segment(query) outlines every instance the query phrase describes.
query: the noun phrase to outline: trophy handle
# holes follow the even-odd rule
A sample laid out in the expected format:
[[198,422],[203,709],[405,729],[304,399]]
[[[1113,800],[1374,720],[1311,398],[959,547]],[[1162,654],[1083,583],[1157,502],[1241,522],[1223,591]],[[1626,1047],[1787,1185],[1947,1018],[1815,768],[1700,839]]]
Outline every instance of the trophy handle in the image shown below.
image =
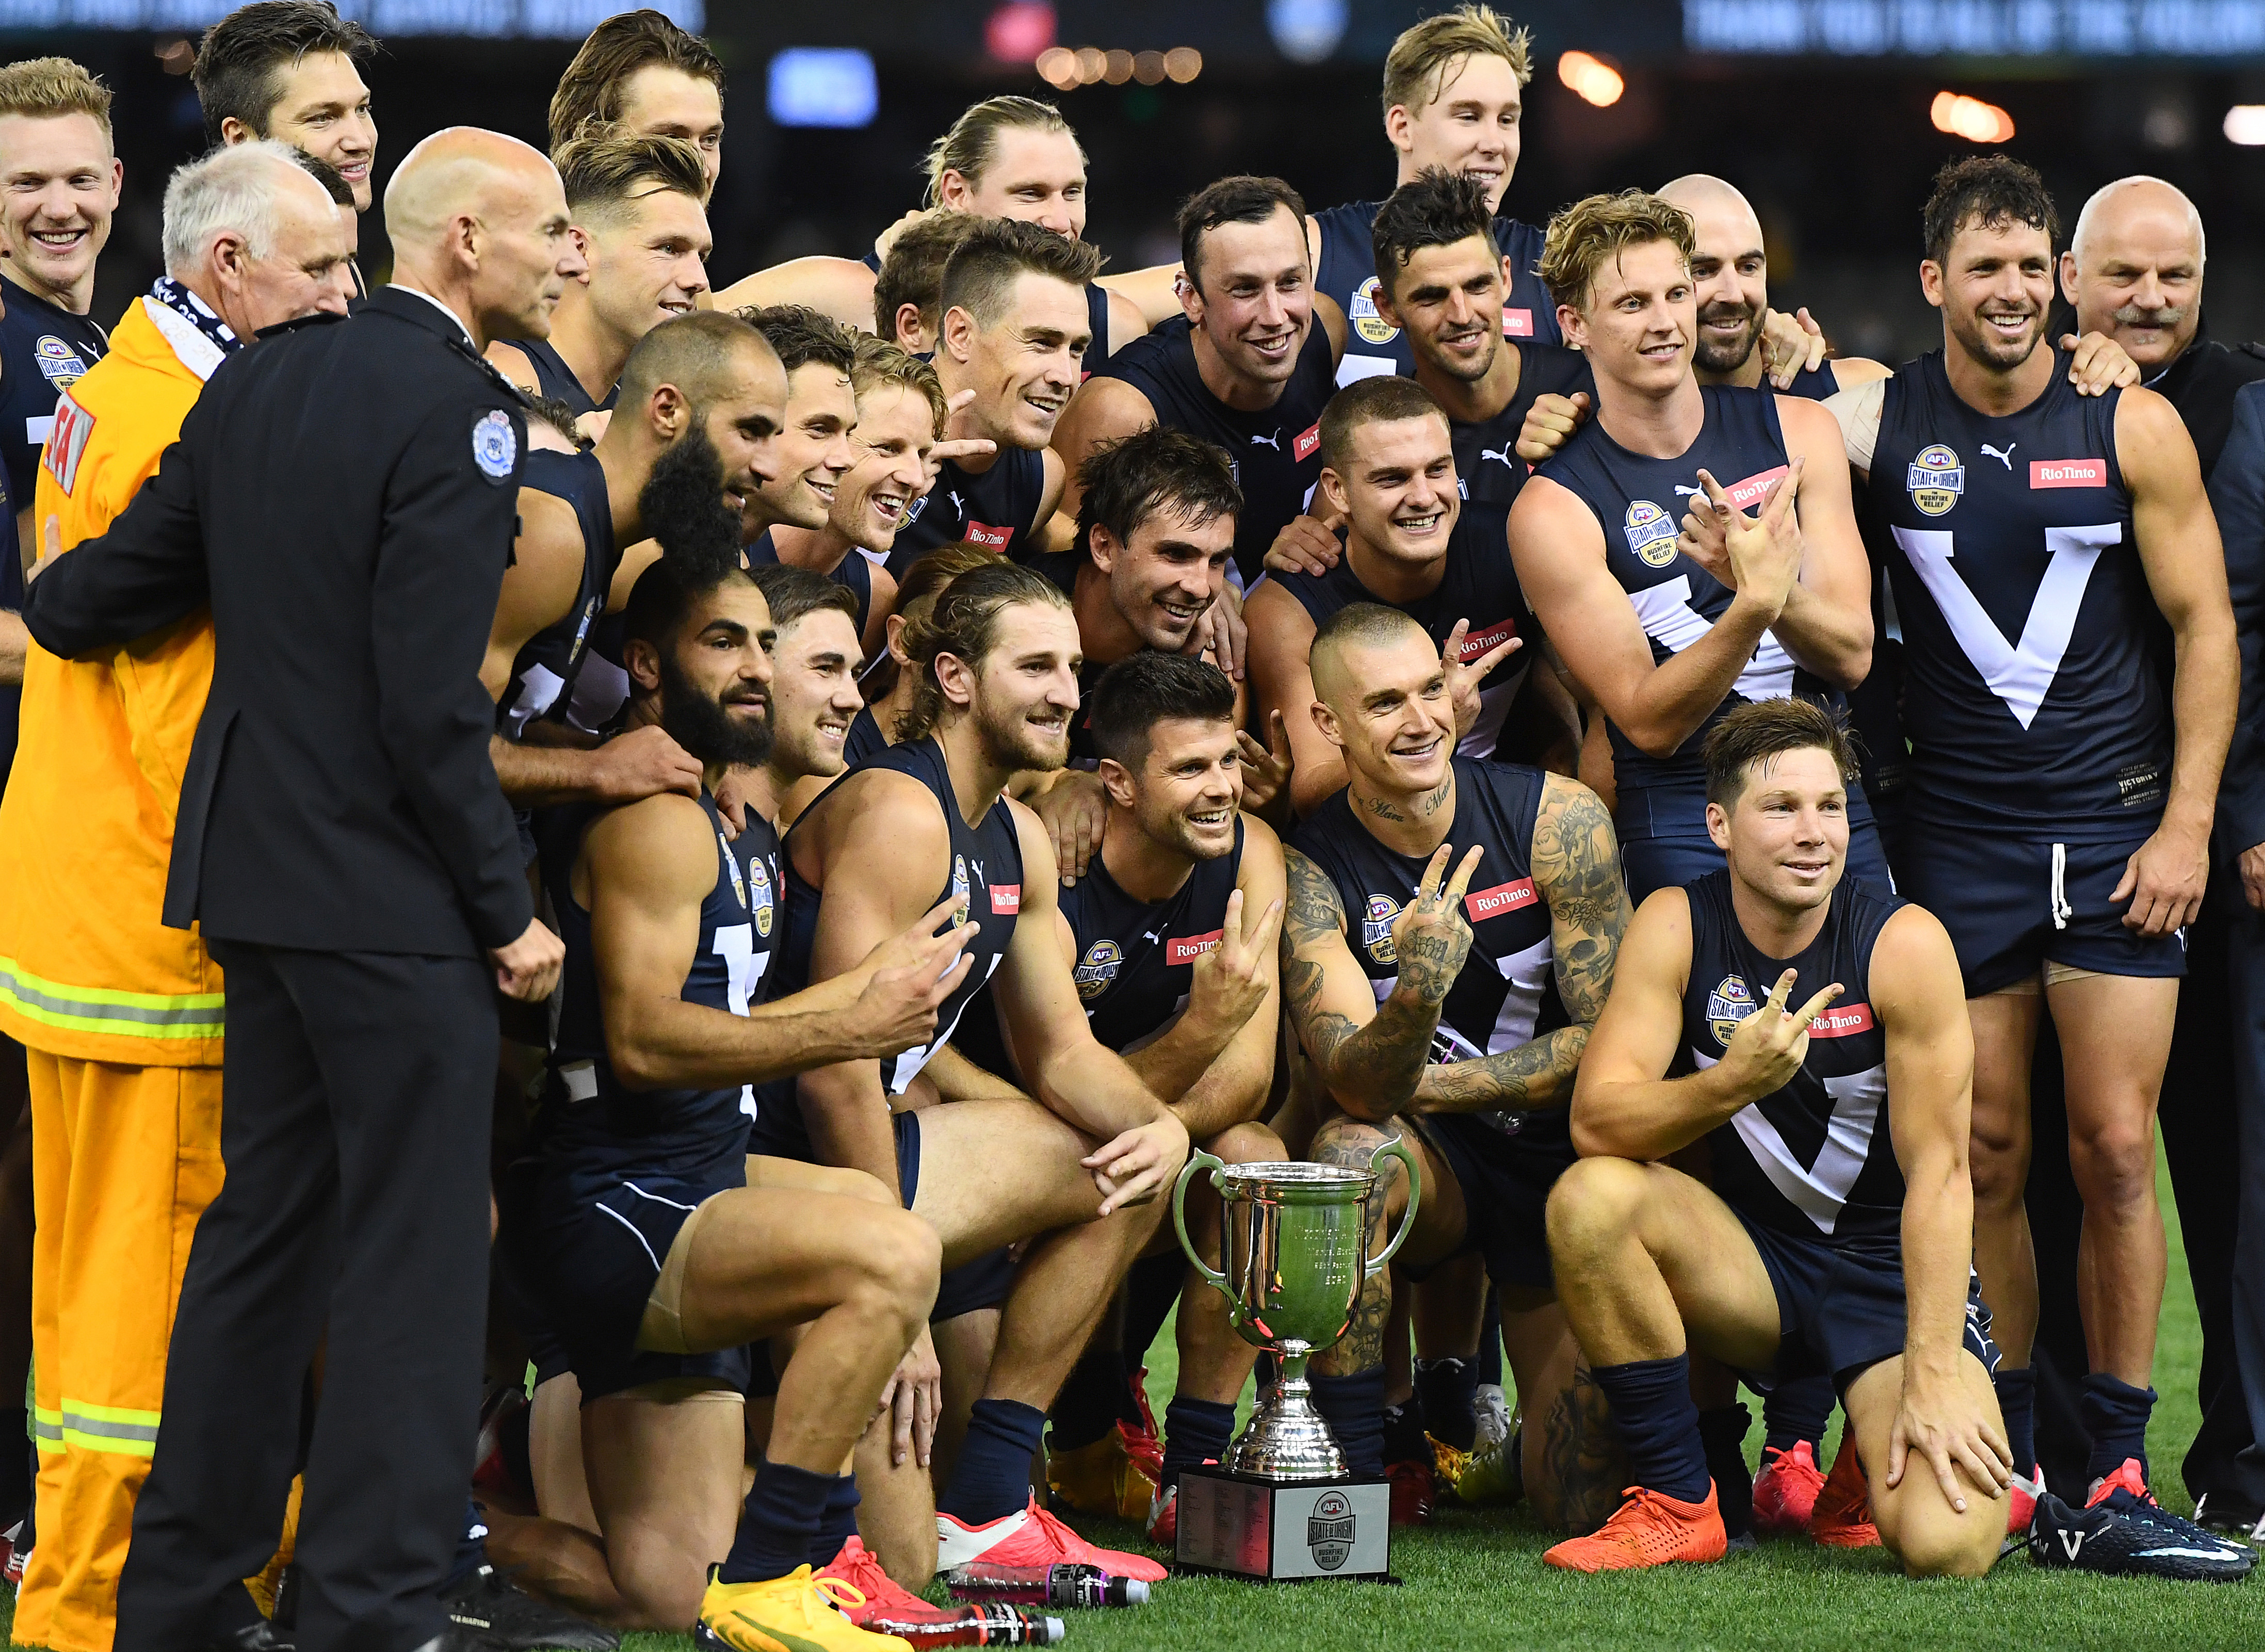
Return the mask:
[[1376,1150],[1372,1158],[1372,1169],[1375,1161],[1388,1157],[1398,1159],[1406,1169],[1409,1181],[1408,1198],[1400,1226],[1380,1254],[1366,1263],[1364,1278],[1373,1278],[1383,1270],[1411,1231],[1418,1206],[1420,1175],[1416,1158],[1405,1143],[1403,1136],[1397,1136]]
[[1184,1201],[1190,1181],[1198,1169],[1207,1168],[1215,1173],[1225,1170],[1223,1161],[1198,1148],[1192,1148],[1189,1158],[1176,1179],[1173,1198],[1173,1217],[1180,1244],[1190,1262],[1209,1284],[1228,1299],[1231,1313],[1240,1319],[1239,1307],[1224,1273],[1207,1265],[1190,1236],[1185,1219]]

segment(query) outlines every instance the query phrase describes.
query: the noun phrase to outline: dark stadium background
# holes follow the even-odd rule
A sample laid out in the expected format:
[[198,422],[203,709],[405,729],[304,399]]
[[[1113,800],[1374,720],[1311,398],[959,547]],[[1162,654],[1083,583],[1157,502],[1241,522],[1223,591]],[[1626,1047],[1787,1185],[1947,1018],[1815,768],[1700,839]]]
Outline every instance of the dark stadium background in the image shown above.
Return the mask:
[[[2238,148],[2222,131],[2230,106],[2265,102],[2265,0],[1659,0],[1586,4],[1506,6],[1534,32],[1536,69],[1508,212],[1538,222],[1578,194],[1707,169],[1739,182],[1755,200],[1769,235],[1774,299],[1814,306],[1843,351],[1902,360],[1940,337],[1916,287],[1918,209],[1934,167],[1977,146],[1933,127],[1929,106],[1946,89],[2002,107],[2016,127],[2008,149],[2043,170],[2069,216],[2100,181],[2137,170],[2167,177],[2198,200],[2210,233],[2209,324],[2220,338],[2265,333],[2265,148]],[[999,31],[996,4],[713,4],[701,25],[729,66],[725,171],[713,212],[716,285],[800,252],[856,253],[920,194],[914,165],[926,143],[971,99],[1009,90],[1056,98],[1091,157],[1090,238],[1123,270],[1174,256],[1171,213],[1185,193],[1232,170],[1278,172],[1319,206],[1387,191],[1393,171],[1379,126],[1378,70],[1392,35],[1438,0],[1171,0],[1161,4],[1021,4]],[[442,124],[475,121],[542,142],[547,99],[582,30],[615,6],[564,0],[367,0],[350,5],[385,41],[370,75],[381,129],[380,185],[415,140]],[[0,24],[95,18],[135,27],[0,28],[9,57],[62,51],[96,69],[118,92],[117,142],[127,166],[126,202],[102,267],[94,314],[109,319],[156,274],[162,178],[203,143],[181,42],[224,7],[202,0],[0,0]],[[870,124],[850,129],[781,127],[765,108],[772,59],[791,47],[857,47],[871,56],[878,99]],[[1193,82],[1051,87],[1030,67],[993,58],[986,41],[1001,32],[1027,52],[1049,24],[1052,44],[1138,52],[1191,45],[1204,55]],[[1599,55],[1625,75],[1626,91],[1611,107],[1591,107],[1560,84],[1559,55],[1575,47]],[[1328,49],[1318,62],[1285,57],[1270,16]],[[361,231],[365,267],[382,273],[387,247],[375,211]]]

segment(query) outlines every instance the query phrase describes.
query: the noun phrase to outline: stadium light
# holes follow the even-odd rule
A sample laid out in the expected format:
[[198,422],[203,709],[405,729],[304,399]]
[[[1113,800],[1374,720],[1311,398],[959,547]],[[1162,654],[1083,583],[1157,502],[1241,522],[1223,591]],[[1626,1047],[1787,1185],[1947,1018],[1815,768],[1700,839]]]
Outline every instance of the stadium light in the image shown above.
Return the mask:
[[1104,82],[1114,86],[1132,79],[1144,86],[1154,86],[1167,80],[1183,84],[1194,81],[1202,72],[1203,60],[1199,50],[1183,46],[1163,51],[1144,50],[1137,54],[1124,48],[1103,49],[1089,46],[1074,49],[1056,46],[1038,53],[1033,66],[1038,76],[1056,89],[1066,91]]
[[1619,71],[1602,59],[1583,51],[1572,50],[1562,54],[1557,65],[1560,82],[1587,103],[1599,107],[1607,107],[1618,102],[1625,89],[1624,78]]
[[2009,114],[2002,108],[1973,98],[1945,91],[1936,93],[1930,108],[1931,121],[1936,129],[1981,144],[2002,144],[2013,139],[2015,127]]
[[2265,105],[2237,105],[2229,108],[2225,117],[2223,129],[2228,142],[2238,146],[2249,147],[2265,146]]
[[795,47],[778,52],[768,66],[767,110],[773,123],[783,127],[856,128],[870,125],[878,112],[878,87],[873,59],[863,49]]
[[1054,44],[1056,19],[1055,8],[1045,0],[1009,0],[991,11],[986,25],[986,49],[992,59],[1005,63],[1031,63]]

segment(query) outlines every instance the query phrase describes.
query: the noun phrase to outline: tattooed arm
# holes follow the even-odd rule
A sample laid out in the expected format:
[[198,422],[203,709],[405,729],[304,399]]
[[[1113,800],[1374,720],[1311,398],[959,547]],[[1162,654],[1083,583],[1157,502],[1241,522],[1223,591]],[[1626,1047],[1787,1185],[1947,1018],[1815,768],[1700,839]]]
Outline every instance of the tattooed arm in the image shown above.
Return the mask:
[[1550,909],[1555,974],[1570,1022],[1516,1048],[1476,1059],[1426,1066],[1417,1087],[1416,1110],[1433,1113],[1533,1110],[1569,1105],[1576,1073],[1611,987],[1619,944],[1631,916],[1610,819],[1593,793],[1577,782],[1550,775],[1545,784],[1533,833],[1532,877]]
[[1481,851],[1474,848],[1442,887],[1451,846],[1443,844],[1433,856],[1417,891],[1391,927],[1400,975],[1381,1007],[1346,943],[1344,910],[1333,884],[1307,856],[1285,848],[1288,902],[1282,930],[1282,991],[1293,1027],[1339,1105],[1354,1118],[1387,1120],[1409,1104],[1424,1068],[1441,1007],[1467,954],[1472,936],[1461,912],[1463,895]]

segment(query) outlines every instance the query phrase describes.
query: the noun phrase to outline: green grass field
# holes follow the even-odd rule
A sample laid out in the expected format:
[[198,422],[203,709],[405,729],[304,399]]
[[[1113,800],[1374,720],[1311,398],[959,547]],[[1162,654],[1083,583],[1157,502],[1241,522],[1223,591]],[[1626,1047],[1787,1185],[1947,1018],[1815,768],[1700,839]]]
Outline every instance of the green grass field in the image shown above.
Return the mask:
[[[2014,1648],[2114,1648],[2189,1652],[2265,1647],[2265,1578],[2234,1586],[2115,1581],[2042,1572],[2016,1554],[1979,1583],[1910,1583],[1881,1552],[1828,1553],[1801,1541],[1766,1541],[1759,1551],[1715,1566],[1592,1578],[1559,1575],[1539,1562],[1550,1539],[1518,1510],[1484,1514],[1454,1509],[1429,1528],[1395,1534],[1393,1562],[1404,1587],[1323,1583],[1267,1587],[1218,1578],[1172,1580],[1146,1608],[1072,1615],[1067,1647],[1083,1652],[1132,1652],[1135,1648],[1263,1648],[1267,1652],[1366,1649],[1695,1648],[1778,1649],[1863,1647]],[[2184,1514],[2192,1511],[2176,1470],[2195,1428],[2194,1375],[2199,1351],[2195,1313],[2166,1178],[2162,1193],[2172,1226],[2171,1271],[2155,1379],[2161,1396],[2149,1441],[2163,1502]],[[1160,1415],[1172,1385],[1175,1362],[1169,1327],[1152,1354],[1149,1386]],[[688,1637],[641,1634],[626,1640],[627,1652],[689,1652]],[[1080,1522],[1095,1540],[1137,1547],[1140,1535],[1129,1525]],[[1748,1444],[1759,1452],[1759,1422]]]

